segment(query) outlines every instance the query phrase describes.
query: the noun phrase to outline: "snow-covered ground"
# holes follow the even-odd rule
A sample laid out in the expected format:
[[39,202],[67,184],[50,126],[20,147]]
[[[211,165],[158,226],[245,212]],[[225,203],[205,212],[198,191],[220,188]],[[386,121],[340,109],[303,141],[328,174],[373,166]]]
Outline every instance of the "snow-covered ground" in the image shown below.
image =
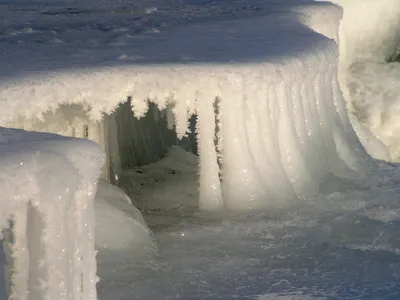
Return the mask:
[[102,279],[98,285],[100,299],[261,299],[275,300],[302,299],[398,299],[400,295],[400,202],[400,171],[397,167],[382,163],[378,174],[372,174],[368,182],[362,181],[358,184],[342,182],[338,184],[324,186],[322,195],[282,210],[278,209],[252,213],[211,213],[199,212],[195,207],[197,195],[195,176],[196,172],[196,157],[174,147],[169,156],[159,163],[129,171],[124,174],[123,186],[138,206],[142,206],[147,223],[154,233],[157,241],[159,256],[142,260],[129,251],[112,265],[99,263],[99,272]]

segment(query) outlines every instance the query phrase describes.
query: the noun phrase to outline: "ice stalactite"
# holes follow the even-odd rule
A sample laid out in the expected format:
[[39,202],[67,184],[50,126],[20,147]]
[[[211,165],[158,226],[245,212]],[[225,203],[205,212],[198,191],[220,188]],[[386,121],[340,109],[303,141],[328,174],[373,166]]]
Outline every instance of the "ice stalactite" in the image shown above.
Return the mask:
[[249,142],[249,136],[247,131],[246,118],[246,104],[241,89],[242,84],[239,80],[235,85],[237,89],[232,88],[225,91],[221,94],[222,126],[222,155],[223,159],[222,180],[222,190],[225,207],[233,209],[243,209],[256,208],[253,203],[259,203],[265,196],[266,191],[264,186],[259,182],[260,178],[255,169],[255,162],[252,158]]

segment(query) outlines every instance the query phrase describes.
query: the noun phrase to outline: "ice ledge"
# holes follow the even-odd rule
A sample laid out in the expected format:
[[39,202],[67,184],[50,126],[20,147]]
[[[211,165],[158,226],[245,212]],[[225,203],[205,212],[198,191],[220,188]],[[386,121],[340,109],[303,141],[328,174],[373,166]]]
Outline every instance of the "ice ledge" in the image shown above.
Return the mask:
[[193,24],[156,34],[146,34],[129,38],[119,45],[105,43],[102,47],[83,45],[45,47],[34,45],[29,56],[24,57],[18,48],[8,49],[0,61],[7,61],[0,84],[0,115],[0,124],[12,124],[20,117],[27,119],[40,116],[44,112],[66,103],[78,103],[90,108],[90,118],[99,120],[104,112],[109,113],[121,102],[131,96],[134,114],[139,117],[147,113],[148,101],[153,101],[162,109],[167,107],[172,110],[178,136],[184,136],[188,129],[188,119],[193,113],[198,115],[197,133],[200,152],[200,208],[205,209],[250,209],[292,203],[297,199],[315,196],[319,191],[319,184],[331,175],[348,177],[365,171],[372,162],[357,138],[349,121],[337,78],[338,60],[337,38],[341,9],[333,4],[323,3],[309,3],[298,5],[277,5],[268,16]]
[[[95,44],[72,40],[68,45],[62,44],[40,45],[31,40],[27,40],[17,46],[9,45],[0,48],[0,112],[0,125],[14,121],[19,117],[28,118],[40,116],[45,111],[56,108],[62,103],[75,103],[84,104],[91,108],[91,118],[98,120],[103,112],[109,113],[120,101],[125,101],[129,95],[141,100],[157,97],[162,102],[172,93],[178,98],[185,95],[187,102],[194,98],[197,91],[209,90],[211,94],[217,95],[220,87],[236,84],[238,77],[265,69],[273,72],[269,77],[276,73],[275,69],[292,59],[302,60],[308,56],[320,57],[326,48],[335,47],[326,42],[326,36],[335,40],[341,15],[341,9],[331,4],[324,3],[298,4],[272,5],[270,14],[265,17],[249,18],[201,23],[172,28],[164,32],[131,36],[127,33],[117,38],[120,42],[117,46],[113,41],[113,37],[103,34]],[[140,114],[140,106],[137,102],[136,108]]]

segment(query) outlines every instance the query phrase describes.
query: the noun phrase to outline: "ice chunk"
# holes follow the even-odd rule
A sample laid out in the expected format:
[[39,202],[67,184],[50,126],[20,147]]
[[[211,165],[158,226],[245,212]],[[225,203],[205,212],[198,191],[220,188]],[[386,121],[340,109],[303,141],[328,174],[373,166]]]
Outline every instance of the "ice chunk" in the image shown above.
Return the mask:
[[0,198],[0,229],[8,227],[7,221],[12,217],[12,229],[13,233],[12,252],[13,275],[10,298],[27,299],[96,299],[96,262],[94,244],[94,218],[93,201],[96,191],[96,184],[104,158],[97,145],[88,141],[67,138],[49,134],[44,134],[0,128],[0,163],[2,167],[0,174],[2,194]]

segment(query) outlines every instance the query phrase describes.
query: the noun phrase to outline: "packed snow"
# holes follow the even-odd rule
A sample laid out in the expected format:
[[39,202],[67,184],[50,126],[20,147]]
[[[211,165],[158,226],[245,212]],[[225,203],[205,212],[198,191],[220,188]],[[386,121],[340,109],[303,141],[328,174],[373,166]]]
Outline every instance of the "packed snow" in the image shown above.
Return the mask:
[[[99,281],[97,289],[99,299],[279,299],[398,299],[400,295],[400,202],[400,170],[397,164],[374,160],[367,152],[381,159],[397,160],[396,117],[398,103],[397,63],[387,61],[395,58],[400,40],[398,23],[400,4],[393,0],[382,0],[378,6],[371,1],[338,0],[344,7],[344,20],[340,7],[320,1],[240,1],[172,0],[100,2],[65,0],[51,2],[13,0],[13,3],[0,4],[2,22],[0,44],[0,125],[28,128],[62,105],[81,105],[87,119],[96,122],[130,97],[134,115],[141,117],[146,114],[150,100],[163,110],[180,138],[192,134],[188,118],[195,113],[199,157],[174,146],[161,162],[126,170],[119,177],[120,189],[100,180],[93,207],[96,214],[96,226],[89,215],[74,220],[89,222],[96,235],[95,246],[90,236],[87,250],[93,259],[96,245]],[[55,178],[75,171],[68,163],[43,161],[43,166],[54,169]],[[95,291],[82,295],[76,290],[64,299],[94,299]],[[86,270],[92,279],[82,285],[93,287],[95,266],[91,260]],[[34,276],[20,272],[22,287],[26,278],[37,293]],[[98,171],[89,161],[80,160],[79,170]],[[9,165],[18,154],[3,151],[5,168]],[[10,208],[0,220],[4,229],[8,215],[19,211],[2,203],[1,207]],[[22,234],[13,247],[20,247],[26,241]],[[39,235],[30,231],[28,240]]]

